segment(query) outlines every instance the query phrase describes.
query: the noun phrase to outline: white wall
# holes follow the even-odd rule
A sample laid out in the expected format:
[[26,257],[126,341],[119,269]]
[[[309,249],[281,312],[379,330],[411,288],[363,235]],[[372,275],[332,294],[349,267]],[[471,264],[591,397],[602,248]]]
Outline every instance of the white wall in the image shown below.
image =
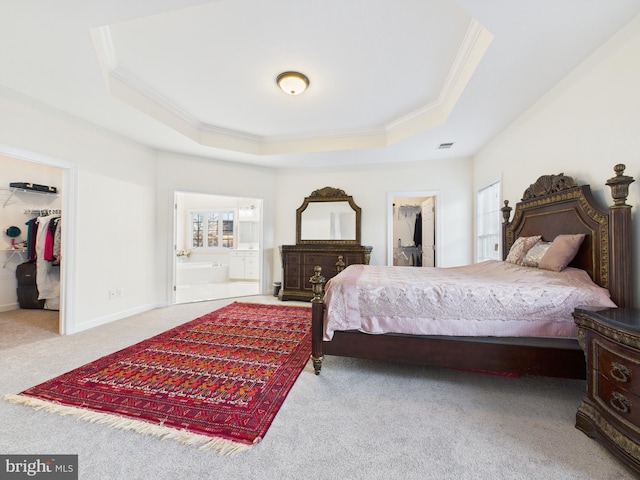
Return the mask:
[[157,200],[158,230],[159,234],[157,239],[159,272],[157,281],[159,290],[163,293],[163,302],[171,303],[171,293],[170,286],[174,268],[173,243],[174,239],[173,216],[174,192],[187,192],[226,196],[247,197],[263,200],[263,244],[264,251],[262,293],[271,293],[271,280],[273,275],[274,241],[274,221],[276,170],[170,153],[160,153],[158,157],[157,172]]
[[[155,307],[158,303],[158,284],[156,272],[155,153],[126,140],[2,88],[0,95],[0,153],[22,159],[33,159],[46,164],[63,167],[63,236],[63,315],[67,320],[70,333]],[[122,298],[109,299],[109,289],[122,289]],[[65,289],[65,282],[70,282],[71,287]]]
[[[513,206],[519,201],[525,189],[541,175],[563,173],[573,177],[579,183],[590,184],[595,196],[605,207],[612,204],[609,187],[605,186],[606,180],[614,176],[613,166],[619,162],[627,165],[626,174],[638,179],[631,186],[628,203],[633,205],[633,229],[634,245],[640,238],[640,225],[638,213],[640,206],[640,16],[611,39],[498,136],[474,158],[474,189],[502,176],[503,198],[510,200]],[[635,293],[639,288],[640,252],[636,246],[633,253]],[[635,294],[635,305],[640,304],[640,295]]]
[[[362,244],[373,246],[371,264],[384,266],[387,262],[388,211],[388,194],[392,192],[409,192],[430,191],[439,192],[439,212],[442,217],[438,222],[442,241],[440,246],[441,266],[453,266],[471,263],[472,254],[471,235],[473,221],[472,210],[472,159],[458,159],[438,162],[412,162],[393,165],[377,165],[331,168],[279,170],[277,177],[276,244],[295,244],[296,236],[295,226],[296,210],[313,191],[328,186],[344,190],[362,210]],[[280,258],[275,256],[276,265],[280,266]],[[278,270],[275,278],[280,280],[281,274]]]
[[[295,242],[295,210],[312,191],[329,185],[347,191],[362,209],[362,242],[373,247],[372,264],[386,264],[389,192],[439,191],[440,266],[454,266],[472,262],[473,200],[477,188],[501,177],[504,197],[515,203],[526,187],[540,175],[564,172],[580,182],[591,183],[596,197],[610,204],[605,180],[613,175],[612,166],[617,163],[627,163],[627,173],[639,179],[631,187],[630,204],[638,204],[640,189],[640,18],[624,29],[472,159],[331,168],[273,170],[167,153],[160,154],[0,88],[0,153],[19,152],[16,158],[32,159],[63,168],[64,209],[77,204],[77,210],[63,212],[63,218],[74,219],[65,248],[73,248],[64,260],[73,289],[65,305],[72,320],[71,331],[80,330],[170,302],[169,280],[173,270],[173,200],[175,190],[257,198],[264,200],[265,293],[271,292],[270,281],[280,278],[280,262],[276,246]],[[108,290],[118,288],[124,291],[123,297],[109,300]],[[637,206],[634,210],[634,236],[640,239]],[[637,248],[633,260],[636,285],[640,264]]]

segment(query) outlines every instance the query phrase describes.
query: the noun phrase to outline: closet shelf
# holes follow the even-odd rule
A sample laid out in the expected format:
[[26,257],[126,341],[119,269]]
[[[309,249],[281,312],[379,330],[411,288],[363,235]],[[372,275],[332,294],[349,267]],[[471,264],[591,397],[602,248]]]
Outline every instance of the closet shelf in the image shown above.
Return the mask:
[[24,193],[34,195],[39,195],[54,196],[58,197],[60,195],[56,192],[52,192],[26,189],[15,187],[11,187],[9,188],[2,188],[0,189],[6,192],[10,192],[10,193],[4,202],[3,207],[7,206],[16,193]]

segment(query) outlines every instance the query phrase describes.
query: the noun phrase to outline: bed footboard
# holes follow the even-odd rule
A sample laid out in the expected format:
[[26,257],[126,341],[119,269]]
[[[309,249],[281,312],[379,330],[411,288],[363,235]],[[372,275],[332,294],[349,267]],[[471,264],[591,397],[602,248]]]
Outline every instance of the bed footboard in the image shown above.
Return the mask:
[[324,285],[326,280],[321,274],[322,269],[319,265],[314,268],[314,275],[309,279],[312,285],[313,297],[311,301],[312,305],[312,351],[311,358],[313,363],[315,374],[319,375],[322,366],[323,356],[323,348],[324,312],[325,308],[324,297]]

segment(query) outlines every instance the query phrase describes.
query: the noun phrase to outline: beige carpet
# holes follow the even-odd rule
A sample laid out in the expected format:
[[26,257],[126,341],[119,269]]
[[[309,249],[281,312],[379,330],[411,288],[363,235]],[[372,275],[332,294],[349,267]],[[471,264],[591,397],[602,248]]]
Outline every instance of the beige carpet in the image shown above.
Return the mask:
[[57,337],[59,329],[59,311],[20,309],[6,312],[0,312],[0,350],[11,348],[17,346]]
[[[397,365],[327,356],[321,376],[315,376],[310,363],[305,367],[262,442],[247,452],[231,457],[222,457],[180,443],[115,429],[0,401],[0,452],[7,454],[78,454],[81,480],[236,479],[295,480],[306,478],[318,480],[386,479],[535,479],[546,480],[631,479],[636,477],[593,440],[574,428],[575,412],[584,393],[585,381],[530,377],[511,379],[442,369]],[[142,314],[71,336],[44,335],[34,328],[34,337],[0,350],[0,394],[14,393],[222,306],[229,300],[173,306]],[[278,302],[273,297],[249,297],[248,301]]]

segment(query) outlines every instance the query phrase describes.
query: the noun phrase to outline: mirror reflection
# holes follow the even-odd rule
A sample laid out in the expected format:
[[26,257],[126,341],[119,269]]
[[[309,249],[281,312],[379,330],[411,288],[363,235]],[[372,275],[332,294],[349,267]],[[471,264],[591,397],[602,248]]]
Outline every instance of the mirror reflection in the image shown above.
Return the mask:
[[301,220],[301,226],[300,236],[301,240],[356,240],[356,213],[352,208],[348,201],[337,201],[333,202],[326,202],[310,203],[302,213]]
[[353,202],[353,198],[340,189],[328,187],[313,191],[296,211],[296,244],[326,244],[359,245],[361,233],[360,224],[361,209]]

